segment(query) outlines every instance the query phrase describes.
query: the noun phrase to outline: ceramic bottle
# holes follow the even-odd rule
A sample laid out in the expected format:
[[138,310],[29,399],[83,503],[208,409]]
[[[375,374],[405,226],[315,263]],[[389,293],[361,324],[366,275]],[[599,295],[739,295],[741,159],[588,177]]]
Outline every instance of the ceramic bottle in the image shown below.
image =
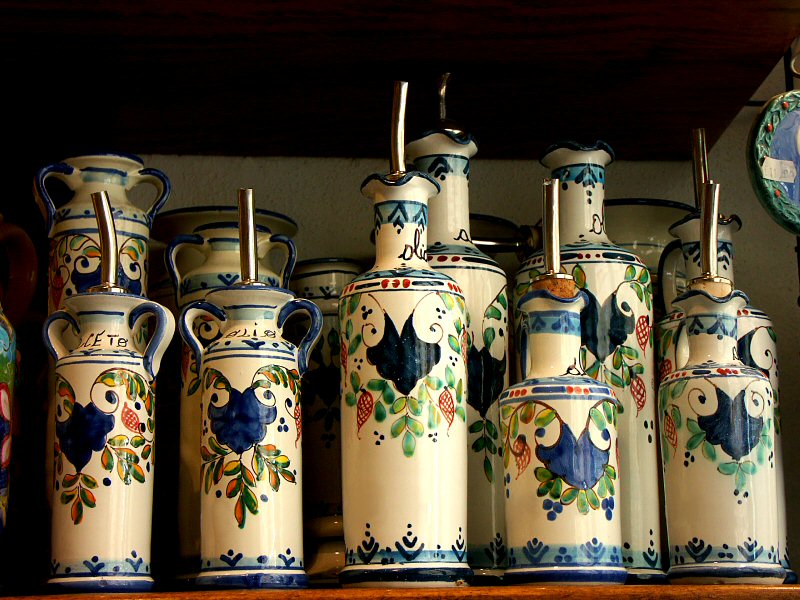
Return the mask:
[[[192,302],[183,309],[179,322],[181,336],[199,359],[201,433],[196,450],[200,456],[200,564],[195,583],[200,586],[260,588],[265,587],[304,587],[307,583],[304,567],[302,508],[302,457],[301,378],[307,368],[309,355],[323,326],[320,310],[310,301],[296,298],[289,290],[264,285],[258,278],[251,190],[240,190],[242,280],[231,286],[210,291],[205,300]],[[288,319],[298,311],[308,315],[312,323],[298,346],[286,340],[281,330]],[[219,338],[207,344],[197,333],[197,321],[213,322],[219,330]]]
[[717,272],[717,225],[719,184],[706,183],[702,209],[701,276],[692,280],[687,291],[674,302],[684,313],[684,326],[690,348],[687,364],[664,378],[659,389],[659,412],[665,451],[663,457],[667,525],[670,553],[669,578],[679,582],[780,584],[786,575],[781,565],[776,474],[774,460],[774,401],[769,380],[758,370],[743,364],[737,357],[737,313],[747,304],[747,297]]
[[467,560],[467,484],[466,365],[468,352],[465,301],[459,285],[449,277],[430,268],[427,262],[428,199],[440,189],[430,175],[404,170],[402,130],[406,83],[395,83],[392,167],[389,175],[372,175],[365,180],[361,192],[373,201],[376,247],[376,264],[345,287],[339,303],[340,331],[343,339],[341,363],[343,400],[341,410],[344,527],[347,556],[339,579],[343,585],[424,587],[461,585],[472,576]]
[[[91,200],[91,194],[102,190],[108,194],[116,223],[119,273],[118,278],[120,285],[132,294],[147,296],[148,239],[153,219],[169,197],[171,186],[168,177],[156,168],[145,167],[142,159],[133,155],[108,153],[76,156],[41,168],[36,174],[34,181],[35,198],[45,219],[50,243],[48,278],[48,314],[61,308],[65,298],[100,284],[100,260],[99,235]],[[156,189],[156,198],[148,209],[140,209],[129,201],[127,193],[138,184],[150,184]],[[73,193],[73,198],[58,208],[46,185],[50,178],[62,181]]]
[[16,331],[0,306],[0,540],[6,540],[4,533],[7,523],[10,483],[10,474],[12,442],[13,402],[18,380],[18,353],[16,345]]
[[558,180],[545,180],[544,223],[546,264],[543,273],[532,281],[532,290],[520,299],[521,332],[528,337],[524,350],[525,380],[506,389],[500,397],[501,439],[505,470],[506,520],[509,544],[509,563],[505,579],[510,583],[623,583],[628,575],[622,563],[622,532],[619,501],[621,486],[617,447],[618,403],[611,388],[585,374],[580,367],[581,327],[580,312],[586,307],[587,295],[576,286],[572,276],[561,272],[558,236]]
[[[605,233],[604,199],[605,187],[605,168],[613,159],[613,150],[602,141],[590,146],[567,142],[554,145],[546,152],[541,162],[550,169],[552,178],[561,180],[561,269],[573,276],[577,285],[587,295],[587,305],[581,313],[582,342],[580,365],[587,374],[611,386],[621,406],[618,424],[621,474],[625,481],[620,498],[620,516],[622,520],[623,562],[633,580],[656,581],[663,578],[661,567],[661,496],[658,478],[658,441],[656,431],[652,299],[652,285],[649,271],[637,256],[612,244]],[[514,298],[517,303],[531,288],[533,279],[543,272],[544,254],[538,253],[528,258],[516,276]],[[522,357],[526,341],[517,335]],[[514,320],[517,327],[522,315],[518,314]]]
[[[502,472],[497,398],[508,385],[508,319],[507,276],[496,261],[481,251],[472,241],[470,233],[469,194],[470,159],[478,151],[474,139],[452,123],[442,120],[439,129],[431,131],[406,146],[406,153],[416,169],[433,177],[442,190],[429,200],[428,259],[430,267],[451,277],[463,291],[469,317],[466,328],[469,347],[467,364],[468,490],[468,559],[476,578],[500,578],[507,563]],[[446,77],[440,92],[443,106]]]
[[[172,281],[176,306],[181,310],[192,302],[204,299],[210,291],[229,287],[240,280],[240,232],[238,223],[228,214],[221,212],[217,220],[196,225],[192,234],[175,236],[168,244],[165,255],[167,270]],[[197,451],[200,440],[201,375],[198,362],[191,353],[189,344],[183,343],[180,352],[180,453],[178,496],[178,529],[180,560],[179,577],[192,576],[196,571],[200,554],[200,541],[197,532],[200,525],[201,458]],[[286,288],[295,263],[296,251],[293,241],[286,235],[273,235],[267,227],[256,223],[256,256],[258,263],[258,280],[270,286]],[[197,320],[195,335],[206,344],[219,338],[220,332],[217,322],[208,316]]]
[[319,258],[299,262],[294,270],[291,287],[298,296],[314,302],[322,311],[323,323],[321,334],[309,357],[308,368],[302,380],[302,413],[304,428],[304,524],[306,536],[306,572],[312,582],[323,584],[336,583],[345,559],[344,533],[342,524],[340,393],[340,361],[342,345],[338,320],[338,301],[343,289],[363,269],[355,260],[344,258]]
[[[103,191],[92,195],[99,226],[103,285],[64,299],[64,310],[55,311],[44,324],[44,342],[56,362],[53,394],[55,429],[53,500],[52,504],[51,585],[80,590],[127,591],[147,590],[154,585],[150,570],[156,391],[153,384],[164,352],[174,332],[174,318],[165,308],[117,286],[116,239],[108,198]],[[137,340],[137,331],[149,317],[156,318],[145,346]]]

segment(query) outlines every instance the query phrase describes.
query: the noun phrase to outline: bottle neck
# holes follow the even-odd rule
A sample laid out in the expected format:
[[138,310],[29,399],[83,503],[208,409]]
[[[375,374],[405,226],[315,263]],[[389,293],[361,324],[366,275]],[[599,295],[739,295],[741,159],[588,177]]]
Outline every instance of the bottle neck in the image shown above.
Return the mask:
[[737,340],[737,316],[723,313],[724,312],[710,312],[687,315],[684,323],[689,349],[689,355],[688,364],[697,365],[710,361],[721,363],[728,363],[736,358]]
[[428,212],[427,201],[413,200],[377,200],[374,205],[374,214],[376,261],[374,269],[383,270],[394,268],[427,268],[428,224]]
[[415,159],[414,164],[416,169],[428,173],[438,181],[441,187],[440,193],[430,199],[429,204],[430,223],[428,231],[428,239],[433,244],[471,243],[469,212],[469,185],[470,161],[468,157],[460,154],[434,154]]
[[560,166],[552,170],[551,177],[560,179],[560,234],[562,244],[571,244],[583,242],[611,243],[605,232],[604,219],[604,201],[605,167],[597,164],[580,163]]
[[527,332],[527,349],[524,359],[525,379],[561,376],[567,374],[570,369],[578,365],[581,339],[580,313],[574,310],[537,310],[523,315],[523,331]]

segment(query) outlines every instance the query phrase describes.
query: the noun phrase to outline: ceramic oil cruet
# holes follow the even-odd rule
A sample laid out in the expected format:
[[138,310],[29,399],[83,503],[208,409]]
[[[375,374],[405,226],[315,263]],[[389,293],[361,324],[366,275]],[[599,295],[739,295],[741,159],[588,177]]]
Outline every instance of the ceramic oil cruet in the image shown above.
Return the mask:
[[670,554],[669,579],[680,582],[780,584],[786,573],[780,562],[777,486],[773,451],[775,436],[774,404],[770,382],[759,370],[747,366],[737,358],[737,312],[745,306],[748,298],[717,274],[717,225],[719,184],[706,183],[702,205],[702,275],[692,280],[687,291],[674,302],[684,313],[684,328],[688,337],[689,353],[687,364],[664,378],[659,389],[659,414],[665,450],[663,460],[667,526]]
[[[620,404],[619,424],[620,469],[625,479],[620,498],[620,515],[622,520],[623,562],[632,580],[656,581],[665,577],[661,568],[661,497],[658,476],[658,442],[655,426],[656,419],[653,341],[652,285],[649,271],[637,256],[611,243],[605,232],[604,202],[606,167],[613,159],[613,152],[607,144],[600,141],[589,147],[571,142],[556,144],[547,151],[541,162],[551,169],[551,178],[559,178],[561,187],[561,267],[573,276],[578,287],[586,293],[587,304],[581,313],[582,344],[580,364],[587,374],[611,386]],[[526,260],[515,279],[515,305],[532,287],[532,282],[544,269],[544,255],[538,252]],[[517,336],[517,342],[522,349],[527,341]],[[518,312],[514,319],[516,327],[522,315]]]
[[363,268],[353,259],[327,257],[298,262],[292,278],[292,289],[299,296],[312,301],[320,308],[323,316],[323,326],[321,334],[309,357],[309,365],[302,382],[302,411],[304,431],[304,465],[305,481],[303,485],[306,567],[310,582],[322,585],[338,582],[338,574],[344,566],[345,554],[342,508],[341,439],[340,413],[341,397],[341,341],[338,318],[338,300],[344,288]]
[[[779,374],[776,334],[769,316],[749,303],[737,312],[737,357],[748,366],[759,369],[769,378],[772,387],[775,416],[775,445],[773,449],[779,501],[778,519],[781,542],[781,563],[787,571],[787,582],[794,582],[796,576],[790,567],[788,552],[787,529],[780,407]],[[705,130],[693,129],[692,138],[696,210],[673,225],[669,231],[678,238],[673,243],[673,250],[666,249],[660,267],[667,272],[683,271],[688,281],[701,276],[701,231],[700,204],[701,192],[709,177],[708,157],[705,151]],[[689,352],[688,338],[684,326],[684,313],[676,307],[657,323],[656,334],[660,380],[686,364]],[[725,218],[720,214],[717,227],[717,273],[734,283],[734,254],[733,236],[743,225],[736,214]],[[680,286],[673,283],[664,288],[664,297],[671,302],[683,290]],[[664,278],[665,283],[669,283],[669,278]]]
[[[318,308],[308,300],[296,299],[289,290],[268,286],[258,279],[252,189],[239,191],[241,280],[232,286],[211,291],[204,300],[186,305],[178,322],[181,335],[199,360],[202,429],[197,450],[200,456],[200,563],[196,585],[224,587],[301,587],[307,585],[303,548],[301,443],[302,439],[301,378],[307,367],[309,354],[320,333],[323,319]],[[288,318],[299,311],[310,316],[311,325],[298,347],[285,339],[281,332]],[[195,333],[197,320],[213,321],[220,331],[220,337],[208,344]]]
[[[166,201],[171,191],[170,181],[164,173],[154,168],[145,168],[142,159],[134,155],[116,154],[94,154],[73,157],[41,168],[36,174],[34,181],[34,196],[46,221],[50,245],[48,279],[48,313],[61,308],[65,298],[100,284],[100,263],[99,234],[90,195],[101,190],[107,193],[111,204],[116,226],[120,285],[131,293],[147,296],[148,241],[153,219]],[[144,210],[132,205],[126,193],[141,183],[154,185],[157,196],[150,208]],[[62,181],[74,194],[70,201],[58,208],[45,183],[51,178]]]
[[[168,244],[165,255],[166,264],[174,289],[176,306],[181,310],[192,302],[204,299],[211,290],[228,287],[240,280],[240,224],[221,213],[218,219],[195,227],[192,234],[175,236]],[[181,579],[196,574],[200,551],[200,542],[197,532],[200,522],[200,456],[196,450],[200,440],[200,423],[201,391],[199,365],[188,344],[183,344],[180,350],[180,450],[178,500],[178,527],[180,562],[177,571]],[[267,227],[255,224],[255,235],[258,281],[273,287],[286,288],[295,263],[296,251],[293,241],[286,235],[273,235]],[[197,321],[195,333],[206,345],[220,336],[216,321],[208,317]]]
[[374,202],[376,264],[345,287],[338,306],[342,341],[342,404],[341,411],[344,527],[347,557],[339,580],[345,585],[426,587],[461,585],[472,576],[467,560],[467,485],[466,364],[468,352],[465,302],[459,285],[446,275],[431,269],[427,261],[428,198],[440,190],[431,176],[415,171],[405,172],[403,129],[407,83],[396,81],[393,113],[391,173],[367,177],[361,189]]
[[507,276],[496,261],[481,251],[470,239],[469,194],[470,158],[478,151],[474,139],[457,124],[446,118],[445,94],[449,74],[444,74],[440,84],[440,116],[438,128],[407,145],[406,152],[417,170],[427,173],[440,183],[441,192],[429,200],[428,261],[431,267],[453,278],[463,291],[469,317],[467,332],[469,336],[467,414],[469,458],[468,475],[468,558],[476,580],[501,577],[507,561],[504,516],[504,494],[502,478],[502,458],[499,451],[498,395],[508,386]]
[[[55,403],[55,438],[50,585],[78,589],[112,591],[148,590],[153,584],[150,570],[155,420],[155,391],[153,383],[164,352],[174,332],[174,320],[169,310],[140,296],[128,293],[117,285],[117,238],[107,195],[102,191],[91,194],[99,232],[103,284],[64,299],[64,310],[54,312],[44,324],[44,340],[55,362],[55,382],[51,402]],[[155,318],[148,343],[142,348],[134,334],[150,316]]]
[[580,312],[586,305],[587,294],[576,287],[573,276],[561,272],[558,229],[558,180],[545,180],[544,221],[546,264],[542,274],[533,279],[532,290],[520,299],[521,332],[529,337],[522,358],[525,368],[525,380],[506,389],[500,397],[501,439],[505,467],[506,513],[510,562],[505,576],[508,583],[623,583],[628,575],[622,563],[622,534],[619,497],[622,488],[617,457],[617,421],[618,403],[611,388],[584,373],[580,365],[581,327]]

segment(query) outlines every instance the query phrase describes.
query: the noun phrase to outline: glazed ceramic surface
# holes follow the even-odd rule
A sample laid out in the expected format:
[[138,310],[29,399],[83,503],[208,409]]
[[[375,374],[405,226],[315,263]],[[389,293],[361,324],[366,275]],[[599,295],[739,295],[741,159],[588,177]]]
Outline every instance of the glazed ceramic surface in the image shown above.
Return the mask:
[[7,524],[9,493],[9,484],[12,438],[12,414],[13,400],[18,377],[18,355],[16,347],[16,332],[0,307],[0,539],[5,538],[1,535]]
[[341,342],[338,319],[338,300],[344,287],[363,269],[351,259],[327,258],[299,262],[292,277],[292,288],[298,296],[314,302],[322,311],[323,325],[319,340],[310,354],[308,370],[302,379],[302,412],[304,428],[304,469],[306,482],[303,487],[306,536],[307,574],[312,581],[335,582],[344,563],[345,548],[342,524],[340,392],[340,368]]
[[621,489],[617,459],[617,403],[612,389],[581,372],[579,356],[581,341],[580,312],[588,298],[582,291],[573,298],[558,298],[545,291],[535,291],[524,295],[519,309],[522,313],[522,332],[528,336],[525,381],[507,388],[500,397],[501,437],[505,469],[506,521],[508,529],[509,565],[505,575],[509,583],[623,583],[627,576],[622,559],[622,529],[619,500]]
[[[620,501],[623,539],[623,563],[633,577],[648,579],[662,577],[660,552],[661,496],[658,478],[654,369],[652,287],[650,272],[637,256],[612,244],[605,233],[603,205],[605,182],[605,167],[613,158],[612,150],[601,141],[589,148],[570,143],[556,146],[541,160],[561,182],[560,236],[562,269],[571,274],[589,299],[581,315],[582,337],[581,366],[588,375],[611,386],[621,405],[619,423],[620,469],[625,480]],[[544,255],[538,252],[526,260],[516,277],[515,298],[519,299],[531,289],[532,279],[544,271]],[[516,336],[520,348],[519,357],[524,356],[526,339]],[[515,327],[522,317],[518,314],[515,318]]]
[[[222,212],[230,221],[209,222],[197,226],[191,235],[177,235],[166,247],[166,261],[174,292],[174,302],[181,310],[191,302],[204,299],[210,291],[227,287],[240,280],[240,244],[237,215],[230,212]],[[197,565],[200,552],[199,538],[196,534],[200,521],[200,457],[196,451],[200,442],[201,374],[198,364],[187,345],[183,343],[180,360],[180,454],[178,500],[179,506],[178,518],[181,560],[181,571],[188,572]],[[296,253],[293,241],[284,235],[273,235],[263,226],[257,225],[256,241],[259,280],[271,286],[286,287],[294,265]],[[220,334],[217,321],[209,318],[197,321],[195,333],[205,344],[215,340]]]
[[776,222],[794,235],[800,235],[800,181],[797,174],[800,169],[800,90],[792,90],[775,96],[765,103],[761,111],[754,121],[746,144],[748,169],[754,190],[762,206],[772,218]]
[[[301,377],[306,370],[309,353],[321,331],[322,319],[320,311],[311,301],[295,299],[289,290],[265,286],[244,285],[211,291],[205,300],[189,304],[180,315],[180,334],[200,360],[201,434],[196,450],[200,457],[200,573],[194,582],[202,586],[239,587],[301,587],[308,584],[304,569],[302,506],[302,456]],[[286,340],[281,333],[287,318],[299,311],[310,315],[312,325],[298,347]],[[207,344],[196,334],[196,321],[215,321],[221,333],[218,339]]]
[[[42,168],[37,172],[34,183],[35,197],[45,219],[50,240],[48,279],[48,313],[62,308],[64,299],[100,284],[101,255],[99,235],[91,198],[92,192],[107,191],[116,227],[119,258],[118,284],[132,293],[147,296],[148,241],[153,219],[170,195],[170,182],[165,174],[155,168],[145,168],[141,158],[132,155],[110,154],[76,156]],[[127,192],[143,182],[155,186],[157,196],[150,208],[143,210],[129,202]],[[47,189],[46,183],[50,177],[61,181],[75,193],[70,201],[58,208]]]
[[[55,423],[54,471],[52,513],[51,584],[83,590],[148,590],[154,584],[150,572],[155,420],[155,390],[153,384],[163,354],[174,332],[174,318],[164,307],[135,295],[107,293],[86,293],[66,298],[64,310],[55,312],[45,323],[45,343],[56,362],[53,396]],[[146,344],[136,339],[136,331],[142,321],[154,315],[157,321],[150,340]]]
[[727,297],[716,298],[702,291],[688,291],[675,302],[684,312],[684,327],[689,341],[689,358],[686,366],[666,376],[659,389],[659,410],[670,559],[669,578],[683,582],[712,583],[716,582],[777,584],[783,582],[785,571],[781,564],[775,453],[775,405],[769,380],[759,370],[747,366],[737,358],[737,312],[745,308],[747,297],[737,290]]
[[507,277],[497,262],[479,250],[471,240],[468,191],[471,158],[478,148],[470,135],[459,136],[448,131],[435,131],[407,145],[407,154],[419,171],[428,173],[440,184],[441,192],[429,200],[428,261],[432,268],[449,276],[460,286],[465,299],[468,314],[467,331],[469,348],[467,366],[467,417],[469,454],[468,471],[468,550],[469,564],[476,576],[501,577],[507,563],[502,472],[499,434],[498,397],[508,384],[508,322]]
[[428,198],[440,190],[431,177],[412,171],[396,179],[374,175],[366,180],[361,191],[374,202],[374,221],[376,232],[376,261],[374,267],[347,285],[338,304],[342,342],[342,450],[344,527],[347,558],[339,580],[346,585],[389,586],[457,586],[472,576],[467,561],[467,372],[468,337],[466,307],[460,287],[450,277],[429,268],[427,261]]
[[[778,490],[777,496],[779,505],[778,517],[782,565],[789,571],[786,510],[780,417],[779,373],[777,351],[777,337],[769,316],[748,304],[737,312],[737,354],[740,360],[749,367],[758,369],[769,378],[772,388],[775,416],[775,435],[774,460]],[[683,368],[688,360],[689,349],[688,336],[683,326],[685,313],[675,306],[658,324],[656,332],[660,381],[677,369]],[[701,224],[698,213],[694,213],[673,226],[670,231],[679,238],[675,242],[676,250],[672,255],[681,258],[680,263],[688,281],[701,275],[699,253]],[[734,278],[734,255],[733,234],[741,229],[741,222],[738,217],[733,216],[718,222],[718,272],[733,282]]]

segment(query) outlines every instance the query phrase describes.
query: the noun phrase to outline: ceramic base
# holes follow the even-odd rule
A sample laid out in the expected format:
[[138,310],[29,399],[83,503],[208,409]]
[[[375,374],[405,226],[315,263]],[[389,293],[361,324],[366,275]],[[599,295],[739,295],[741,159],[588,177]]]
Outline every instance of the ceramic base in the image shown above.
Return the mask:
[[339,580],[343,587],[382,587],[405,588],[440,587],[459,587],[469,585],[473,576],[473,570],[467,567],[448,567],[440,563],[430,563],[426,565],[420,565],[408,568],[398,567],[388,568],[381,565],[372,568],[366,567],[347,567],[339,574]]
[[144,592],[151,591],[154,585],[154,580],[149,576],[84,576],[76,577],[62,576],[48,579],[47,587],[58,591],[81,592]]
[[232,588],[251,589],[274,588],[303,588],[308,587],[308,579],[304,571],[299,569],[290,571],[283,569],[249,569],[247,570],[227,571],[223,570],[202,572],[194,581],[195,586],[199,588]]
[[685,584],[741,584],[764,585],[779,585],[783,583],[787,572],[779,565],[775,565],[751,563],[717,563],[712,562],[704,564],[672,566],[666,574],[670,582]]
[[505,572],[505,569],[487,568],[477,567],[479,568],[473,568],[473,578],[470,585],[479,586],[493,586],[502,585]]
[[614,568],[560,567],[547,567],[545,568],[516,569],[505,571],[504,583],[511,585],[530,584],[542,585],[547,584],[569,585],[596,584],[621,584],[625,582],[627,576],[627,572],[624,567]]
[[625,583],[631,585],[641,584],[642,585],[650,585],[667,584],[667,576],[663,571],[656,569],[630,568],[632,569],[627,569],[627,577]]
[[797,574],[794,570],[790,569],[786,569],[786,574],[783,584],[794,584],[798,583],[798,578]]

